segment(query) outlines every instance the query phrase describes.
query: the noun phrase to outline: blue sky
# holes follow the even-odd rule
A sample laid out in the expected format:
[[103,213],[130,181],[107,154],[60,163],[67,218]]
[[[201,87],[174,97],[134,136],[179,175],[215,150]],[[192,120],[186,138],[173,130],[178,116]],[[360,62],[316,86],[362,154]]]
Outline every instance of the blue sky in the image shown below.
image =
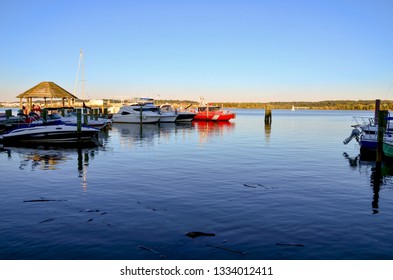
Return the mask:
[[[43,81],[52,81],[73,93],[77,72],[80,48],[84,50],[85,76],[85,95],[91,98],[99,98],[148,96],[153,98],[198,100],[198,96],[203,96],[209,101],[259,102],[282,101],[315,101],[337,99],[393,99],[393,1],[383,0],[335,0],[325,1],[237,0],[158,1],[148,0],[110,1],[36,0],[32,1],[0,0],[0,101],[13,101],[17,95]],[[81,91],[78,86],[77,96],[81,97]]]

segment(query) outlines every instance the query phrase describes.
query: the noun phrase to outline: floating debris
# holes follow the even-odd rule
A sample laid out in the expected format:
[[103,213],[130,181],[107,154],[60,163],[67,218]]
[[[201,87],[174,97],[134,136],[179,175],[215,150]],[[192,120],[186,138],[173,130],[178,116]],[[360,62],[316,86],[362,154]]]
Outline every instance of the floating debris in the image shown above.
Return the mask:
[[243,184],[244,187],[251,188],[256,188],[261,187],[268,190],[273,189],[277,189],[277,187],[267,187],[262,184],[259,184],[259,183],[255,185],[245,184]]
[[215,236],[215,233],[206,233],[197,231],[195,232],[189,232],[185,235],[193,239],[201,236]]
[[256,186],[248,185],[249,184],[244,184],[242,185],[248,188],[256,188]]
[[165,259],[165,256],[164,255],[160,255],[160,253],[150,248],[143,246],[138,246],[138,248],[154,253],[158,255],[163,259]]
[[48,219],[47,219],[40,222],[38,223],[44,223],[49,222],[55,220],[52,218]]
[[209,244],[206,246],[218,249],[225,250],[230,252],[239,254],[244,255],[249,253],[245,252],[244,252],[231,249],[226,247],[221,246],[209,245]]
[[281,246],[293,246],[300,247],[304,247],[304,245],[302,244],[297,244],[283,243],[276,243],[276,245]]
[[92,218],[87,221],[88,222],[90,222],[94,220]]
[[107,214],[107,212],[103,212],[99,215],[103,215]]
[[87,213],[96,212],[100,212],[100,210],[94,209],[86,209],[85,211],[83,210],[79,211],[82,212],[89,212]]
[[66,200],[62,200],[46,199],[36,199],[34,200],[25,200],[22,202],[45,202],[60,201],[68,201]]

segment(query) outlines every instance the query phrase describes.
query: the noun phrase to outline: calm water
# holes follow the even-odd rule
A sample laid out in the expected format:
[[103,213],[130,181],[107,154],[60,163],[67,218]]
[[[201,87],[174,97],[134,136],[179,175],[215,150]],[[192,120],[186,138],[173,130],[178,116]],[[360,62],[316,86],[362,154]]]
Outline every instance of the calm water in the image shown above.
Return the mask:
[[[1,182],[0,203],[0,259],[280,259],[393,259],[393,172],[390,166],[383,166],[382,184],[379,188],[373,179],[373,163],[359,158],[359,147],[354,141],[346,146],[341,142],[349,135],[353,121],[352,116],[371,116],[373,112],[333,111],[273,111],[272,127],[264,127],[264,110],[237,110],[237,119],[229,123],[198,123],[187,125],[148,125],[114,124],[112,130],[99,136],[104,146],[94,149],[79,150],[4,148],[0,154]],[[194,231],[216,234],[192,239],[185,234]]]

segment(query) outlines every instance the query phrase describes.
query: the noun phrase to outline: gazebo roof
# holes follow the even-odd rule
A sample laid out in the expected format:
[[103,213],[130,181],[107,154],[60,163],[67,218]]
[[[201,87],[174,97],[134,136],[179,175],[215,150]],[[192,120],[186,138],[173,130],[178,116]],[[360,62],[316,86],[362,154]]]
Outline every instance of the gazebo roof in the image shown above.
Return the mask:
[[76,99],[78,98],[66,90],[59,86],[53,82],[42,82],[37,85],[17,96],[17,98],[50,98],[54,99],[59,98],[71,98]]

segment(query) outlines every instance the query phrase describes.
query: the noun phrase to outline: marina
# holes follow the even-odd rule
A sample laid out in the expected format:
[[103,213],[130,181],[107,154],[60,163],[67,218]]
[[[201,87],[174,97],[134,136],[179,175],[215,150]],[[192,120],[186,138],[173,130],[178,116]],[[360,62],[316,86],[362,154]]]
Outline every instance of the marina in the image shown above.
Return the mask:
[[393,166],[383,162],[381,175],[375,173],[375,159],[363,157],[356,140],[343,145],[354,116],[365,117],[372,115],[372,111],[273,110],[274,117],[269,125],[264,123],[264,110],[234,110],[237,119],[226,122],[195,121],[183,123],[161,123],[149,124],[113,123],[110,129],[97,132],[100,145],[93,147],[2,147],[0,154],[0,167],[2,171],[1,237],[0,250],[3,259],[112,259],[149,260],[168,259],[231,260],[271,259],[275,260],[338,259],[393,259],[393,239],[391,235],[393,212]]

